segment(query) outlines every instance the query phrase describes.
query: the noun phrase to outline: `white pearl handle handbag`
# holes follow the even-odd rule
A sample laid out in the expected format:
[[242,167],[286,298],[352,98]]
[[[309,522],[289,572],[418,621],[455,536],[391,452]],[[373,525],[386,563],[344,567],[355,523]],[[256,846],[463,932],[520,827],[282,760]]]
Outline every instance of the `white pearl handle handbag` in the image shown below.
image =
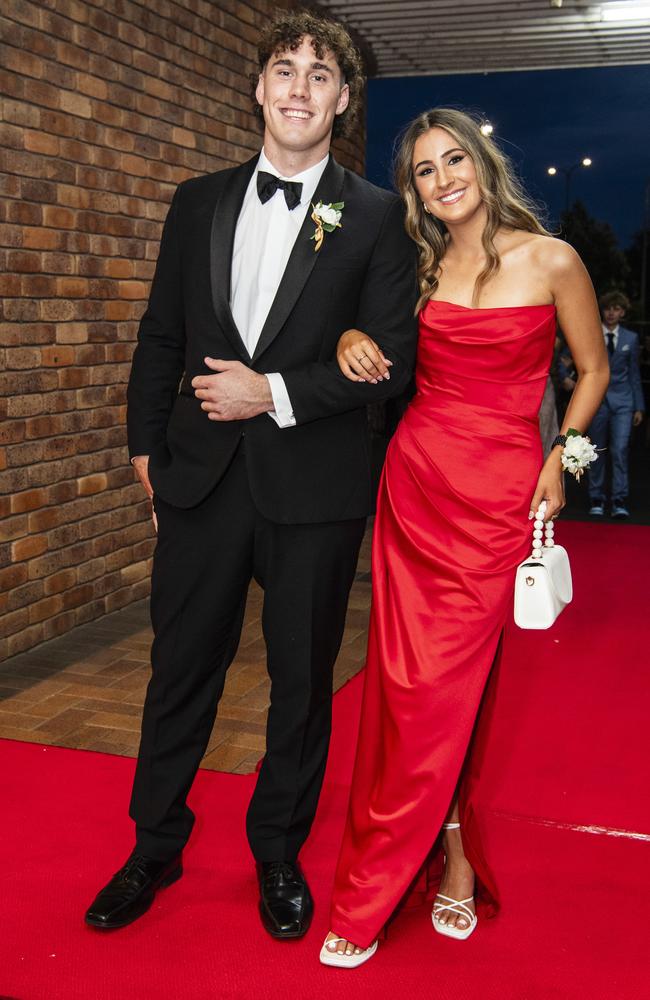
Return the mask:
[[514,618],[517,625],[524,629],[546,629],[550,627],[567,604],[571,602],[573,595],[571,571],[567,551],[555,543],[553,521],[543,524],[547,501],[542,501],[533,521],[533,546],[531,556],[519,565],[516,572],[515,585]]

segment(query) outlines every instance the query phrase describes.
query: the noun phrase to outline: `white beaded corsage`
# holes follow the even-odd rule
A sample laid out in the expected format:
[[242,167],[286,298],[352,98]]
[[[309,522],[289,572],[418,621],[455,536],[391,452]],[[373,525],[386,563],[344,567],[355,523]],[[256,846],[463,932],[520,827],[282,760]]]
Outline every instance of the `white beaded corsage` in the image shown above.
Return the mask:
[[579,481],[584,472],[598,457],[597,451],[589,437],[581,435],[577,430],[570,428],[566,434],[566,441],[561,456],[562,468],[573,475]]

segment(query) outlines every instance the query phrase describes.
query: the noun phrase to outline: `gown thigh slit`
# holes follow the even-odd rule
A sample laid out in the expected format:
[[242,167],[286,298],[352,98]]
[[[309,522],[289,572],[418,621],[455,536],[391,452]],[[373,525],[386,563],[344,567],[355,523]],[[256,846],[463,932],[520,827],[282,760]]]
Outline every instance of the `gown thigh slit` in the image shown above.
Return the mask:
[[422,868],[440,832],[458,785],[465,853],[490,901],[497,904],[495,882],[482,848],[473,800],[480,770],[472,757],[484,748],[486,719],[480,718],[480,740],[473,739],[484,693],[511,605],[516,566],[526,557],[531,543],[530,503],[542,463],[538,418],[556,334],[554,306],[472,309],[432,300],[421,311],[415,394],[389,446],[379,491],[372,550],[373,597],[360,728],[347,820],[335,879],[330,929],[365,949],[377,937]]

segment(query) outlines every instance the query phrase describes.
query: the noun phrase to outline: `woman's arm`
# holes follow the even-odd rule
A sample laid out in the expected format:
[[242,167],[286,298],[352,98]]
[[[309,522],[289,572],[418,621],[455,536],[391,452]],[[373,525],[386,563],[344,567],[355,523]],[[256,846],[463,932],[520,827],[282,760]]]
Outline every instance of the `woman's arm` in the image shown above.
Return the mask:
[[[567,244],[559,240],[546,240],[537,263],[543,267],[549,278],[550,290],[556,305],[558,322],[565,336],[577,373],[577,381],[560,430],[564,434],[571,427],[585,434],[605,394],[609,381],[609,366],[595,293],[589,276],[578,254]],[[551,452],[543,466],[531,504],[531,510],[536,511],[542,498],[547,500],[546,520],[557,515],[564,505],[564,492],[561,460],[562,446],[558,445]]]
[[561,430],[563,434],[571,426],[585,434],[606,392],[610,375],[609,366],[595,293],[589,276],[578,254],[567,244],[555,240],[553,258],[550,262],[551,290],[555,301],[559,325],[563,331],[577,372],[577,382]]

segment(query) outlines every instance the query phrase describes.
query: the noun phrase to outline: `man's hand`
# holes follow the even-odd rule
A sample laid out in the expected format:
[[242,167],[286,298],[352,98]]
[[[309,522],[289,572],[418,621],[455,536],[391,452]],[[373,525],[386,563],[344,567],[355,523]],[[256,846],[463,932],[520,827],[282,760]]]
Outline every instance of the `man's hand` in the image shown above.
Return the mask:
[[201,407],[211,420],[224,421],[247,419],[274,410],[274,405],[269,381],[266,376],[255,372],[239,361],[223,361],[205,357],[205,365],[218,374],[197,376],[191,380],[197,398],[201,400]]
[[150,482],[148,473],[149,455],[132,457],[131,463],[133,466],[139,479],[145,490],[150,500],[153,495],[153,489]]
[[633,419],[633,426],[638,427],[642,423],[644,415],[644,411],[638,410],[634,412]]
[[[141,483],[145,490],[149,499],[153,501],[153,489],[151,485],[148,473],[149,455],[144,456],[136,456],[132,458],[131,462]],[[156,533],[158,530],[157,517],[152,503],[152,520]]]

